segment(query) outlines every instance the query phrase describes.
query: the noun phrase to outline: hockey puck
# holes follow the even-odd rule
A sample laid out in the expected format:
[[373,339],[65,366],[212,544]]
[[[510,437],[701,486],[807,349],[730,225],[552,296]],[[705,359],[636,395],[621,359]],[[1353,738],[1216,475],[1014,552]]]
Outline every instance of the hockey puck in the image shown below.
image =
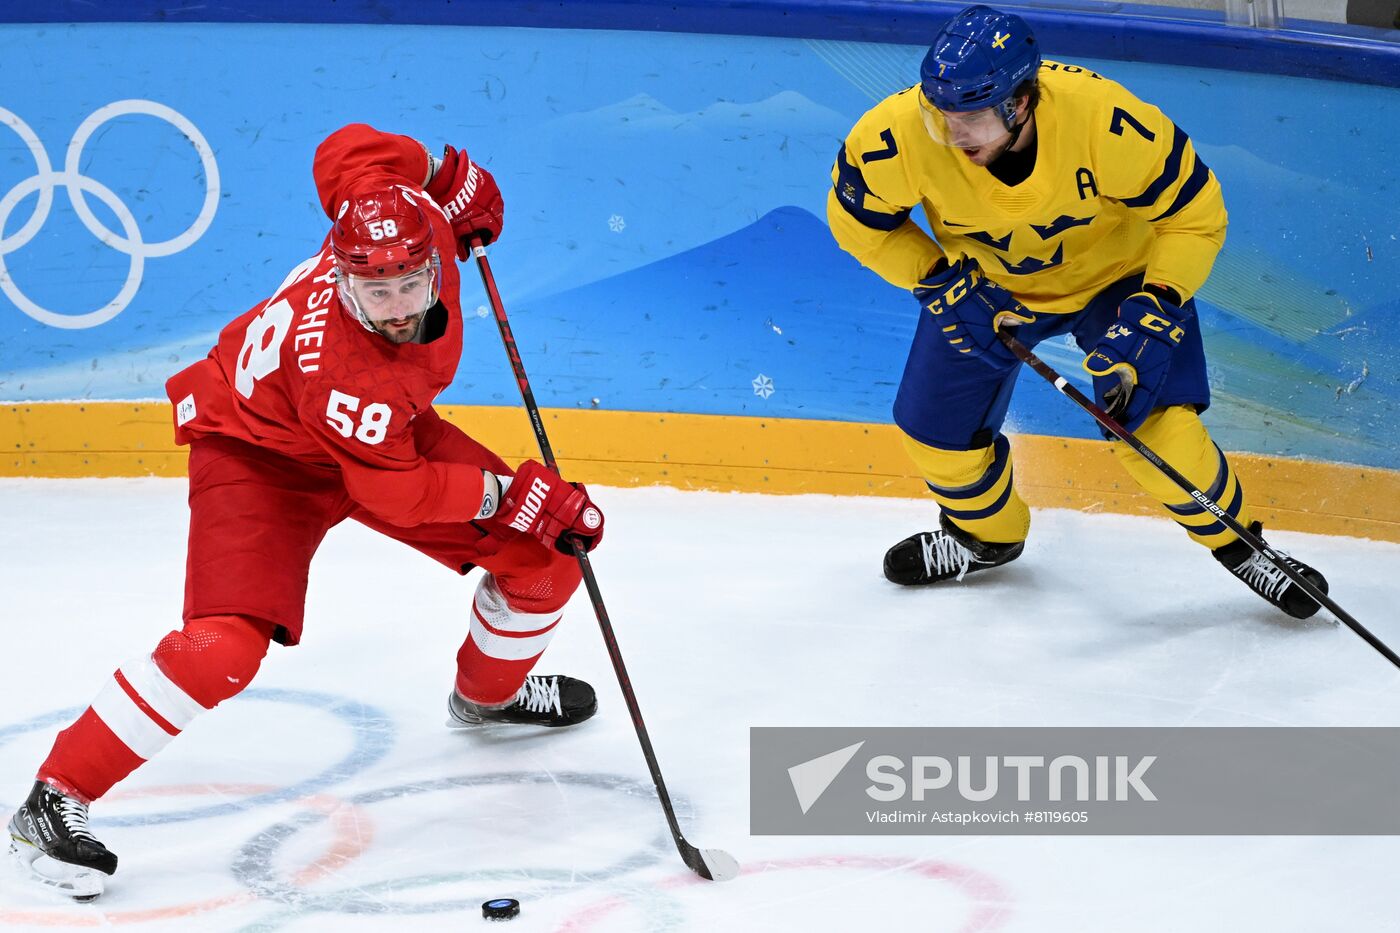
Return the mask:
[[511,898],[495,898],[482,903],[482,914],[485,919],[496,921],[513,919],[520,913],[520,905],[518,900]]

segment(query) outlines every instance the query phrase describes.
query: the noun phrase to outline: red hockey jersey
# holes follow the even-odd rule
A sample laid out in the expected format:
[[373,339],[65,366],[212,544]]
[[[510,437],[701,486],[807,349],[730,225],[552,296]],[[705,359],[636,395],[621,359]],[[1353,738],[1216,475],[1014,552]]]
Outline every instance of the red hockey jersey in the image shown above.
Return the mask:
[[446,331],[426,344],[395,344],[365,328],[343,308],[334,286],[329,235],[318,252],[291,271],[276,292],[225,327],[209,356],[172,377],[165,388],[173,406],[178,444],[207,434],[233,437],[309,463],[341,468],[348,493],[368,510],[394,525],[471,520],[480,508],[483,489],[481,469],[465,464],[429,462],[415,449],[413,421],[420,416],[436,418],[431,402],[452,381],[461,355],[462,331],[455,239],[447,219],[422,190],[428,175],[429,156],[419,142],[354,123],[332,134],[317,149],[313,166],[320,202],[330,218],[351,194],[401,184],[426,203],[442,265],[441,303],[446,311]]

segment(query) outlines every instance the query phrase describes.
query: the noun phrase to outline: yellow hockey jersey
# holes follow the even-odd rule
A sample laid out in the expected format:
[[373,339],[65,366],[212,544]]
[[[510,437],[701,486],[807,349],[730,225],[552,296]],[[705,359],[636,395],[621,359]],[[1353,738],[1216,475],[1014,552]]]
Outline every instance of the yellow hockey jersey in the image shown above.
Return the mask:
[[[1035,111],[1037,154],[1031,176],[1009,187],[955,149],[938,144],[929,136],[920,117],[917,85],[886,98],[860,118],[838,153],[827,210],[830,227],[840,246],[893,285],[912,290],[941,255],[975,258],[984,272],[1035,313],[1072,313],[1084,307],[1096,293],[1119,279],[1145,270],[1147,281],[1171,286],[1186,299],[1205,281],[1224,240],[1227,217],[1218,180],[1196,153],[1189,137],[1157,108],[1138,99],[1119,84],[1078,66],[1045,60],[1038,74],[1042,97]],[[914,205],[922,205],[937,241],[932,240],[909,216]]]

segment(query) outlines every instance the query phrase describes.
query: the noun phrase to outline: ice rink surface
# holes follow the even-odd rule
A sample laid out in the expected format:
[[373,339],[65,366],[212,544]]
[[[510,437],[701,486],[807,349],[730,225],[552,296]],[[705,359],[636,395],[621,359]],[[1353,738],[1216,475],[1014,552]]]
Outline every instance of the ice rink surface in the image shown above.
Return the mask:
[[[666,777],[692,843],[730,850],[746,870],[724,886],[697,881],[676,857],[588,602],[580,592],[538,671],[583,676],[599,690],[600,715],[574,730],[447,731],[444,707],[474,583],[352,523],[332,532],[312,571],[305,642],[294,650],[274,648],[249,691],[199,720],[160,756],[92,808],[94,830],[122,859],[104,897],[85,906],[31,894],[0,875],[0,928],[253,931],[484,930],[479,903],[500,895],[522,900],[512,931],[1162,931],[1376,931],[1400,929],[1393,894],[1400,840],[1386,837],[751,837],[748,833],[748,727],[759,725],[1400,725],[1400,673],[1346,628],[1278,615],[1165,520],[1038,511],[1026,553],[1016,564],[948,588],[903,591],[882,580],[879,559],[890,543],[935,523],[932,501],[687,493],[663,489],[599,489],[609,528],[594,565]],[[163,480],[0,480],[0,611],[5,633],[0,726],[0,803],[7,815],[21,799],[52,741],[120,663],[148,652],[180,619],[185,528],[184,482]],[[1400,545],[1280,533],[1269,538],[1325,572],[1339,604],[1399,648]]]

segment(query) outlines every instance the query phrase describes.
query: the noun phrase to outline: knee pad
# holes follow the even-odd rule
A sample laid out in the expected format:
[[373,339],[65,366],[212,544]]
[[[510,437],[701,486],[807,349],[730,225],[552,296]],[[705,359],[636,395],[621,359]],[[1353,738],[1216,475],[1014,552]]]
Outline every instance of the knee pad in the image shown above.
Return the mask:
[[204,708],[210,709],[244,689],[256,674],[271,642],[271,626],[257,620],[239,616],[207,616],[188,621],[180,631],[172,631],[162,639],[152,656],[158,668],[176,685]]
[[930,447],[904,434],[903,443],[945,516],[958,527],[984,542],[1009,543],[1024,541],[1028,533],[1030,521],[1029,509],[1014,488],[1009,440],[999,433],[991,446],[967,451],[950,450]]
[[494,584],[510,609],[525,613],[540,613],[557,612],[565,605],[578,587],[582,578],[577,559],[560,553],[551,548],[536,548],[544,557],[540,562],[530,565],[518,565],[498,570],[492,574]]
[[[1135,433],[1138,438],[1230,515],[1248,527],[1251,520],[1243,487],[1224,454],[1213,442],[1195,410],[1191,406],[1180,405],[1155,410]],[[1115,442],[1111,447],[1124,468],[1143,490],[1163,504],[1194,540],[1213,549],[1235,540],[1237,536],[1153,465],[1126,444]]]

